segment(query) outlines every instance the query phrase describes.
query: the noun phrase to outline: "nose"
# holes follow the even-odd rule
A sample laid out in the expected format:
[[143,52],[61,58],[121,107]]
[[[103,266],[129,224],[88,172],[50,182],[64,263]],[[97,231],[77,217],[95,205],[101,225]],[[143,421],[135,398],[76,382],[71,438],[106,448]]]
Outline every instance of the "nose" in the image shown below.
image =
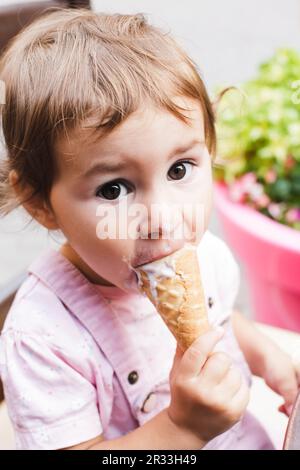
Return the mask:
[[156,195],[152,195],[143,201],[145,210],[139,226],[139,231],[141,238],[148,239],[172,239],[183,223],[183,217],[182,212],[180,209],[180,205],[174,201],[170,201],[162,191],[159,191]]

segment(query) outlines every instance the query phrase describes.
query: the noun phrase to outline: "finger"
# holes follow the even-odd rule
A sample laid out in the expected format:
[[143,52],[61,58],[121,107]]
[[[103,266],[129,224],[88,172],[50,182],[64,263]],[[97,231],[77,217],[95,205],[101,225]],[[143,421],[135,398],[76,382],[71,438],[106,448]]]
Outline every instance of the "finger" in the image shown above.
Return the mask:
[[173,363],[169,378],[172,380],[172,378],[176,375],[178,367],[179,367],[181,359],[184,353],[178,344],[177,342],[177,344],[176,351],[174,356]]
[[249,402],[250,398],[250,393],[249,388],[244,379],[242,379],[240,387],[232,398],[230,403],[232,411],[238,414],[239,413],[243,412],[246,408]]
[[296,377],[296,375],[294,372],[289,379],[284,380],[280,383],[278,385],[278,390],[279,394],[283,397],[285,402],[284,404],[286,409],[288,410],[293,404],[297,396],[298,389],[298,385]]
[[300,359],[298,358],[293,361],[293,362],[296,375],[298,387],[300,386]]
[[285,414],[286,410],[285,409],[284,404],[282,404],[278,407],[278,411]]
[[216,352],[211,355],[207,360],[202,369],[200,373],[201,381],[202,385],[207,388],[210,388],[221,382],[221,381],[228,372],[232,364],[230,357],[228,355],[221,352]]
[[284,414],[289,417],[292,411],[292,406],[291,406],[287,409],[285,405],[286,404],[283,404],[278,407],[278,411]]
[[182,357],[178,370],[178,374],[180,374],[183,379],[193,377],[199,374],[208,357],[213,350],[218,341],[221,339],[224,334],[224,329],[219,327],[210,330],[198,338],[185,352]]
[[227,399],[228,401],[232,399],[239,390],[242,384],[243,379],[241,374],[239,370],[235,367],[231,367],[223,378],[222,380],[217,386],[215,390],[221,394],[224,398],[225,402]]

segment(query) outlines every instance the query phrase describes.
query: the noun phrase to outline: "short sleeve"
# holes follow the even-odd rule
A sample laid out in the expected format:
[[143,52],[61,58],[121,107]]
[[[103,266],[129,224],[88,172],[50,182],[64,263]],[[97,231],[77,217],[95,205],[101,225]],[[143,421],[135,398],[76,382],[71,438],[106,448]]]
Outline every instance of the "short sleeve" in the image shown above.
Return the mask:
[[78,444],[100,435],[103,431],[98,408],[96,389],[93,384],[65,359],[58,349],[47,343],[44,338],[9,329],[0,337],[1,363],[1,378],[3,382],[6,402],[9,414],[15,431],[16,445],[17,449],[58,449]]
[[226,317],[230,316],[235,305],[240,286],[240,268],[231,251],[224,241],[216,237],[218,243],[214,252],[214,260],[216,281],[223,314]]

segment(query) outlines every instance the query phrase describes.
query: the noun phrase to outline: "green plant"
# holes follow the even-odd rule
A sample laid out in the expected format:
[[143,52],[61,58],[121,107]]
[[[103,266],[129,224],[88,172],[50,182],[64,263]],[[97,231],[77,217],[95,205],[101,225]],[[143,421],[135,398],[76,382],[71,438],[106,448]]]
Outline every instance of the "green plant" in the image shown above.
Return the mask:
[[224,181],[228,185],[231,197],[236,201],[247,203],[266,215],[293,228],[300,229],[300,52],[289,49],[280,49],[266,62],[260,65],[256,77],[237,88],[227,91],[221,100],[218,109],[217,129],[218,139],[218,152],[222,165],[216,165],[215,172],[216,179]]

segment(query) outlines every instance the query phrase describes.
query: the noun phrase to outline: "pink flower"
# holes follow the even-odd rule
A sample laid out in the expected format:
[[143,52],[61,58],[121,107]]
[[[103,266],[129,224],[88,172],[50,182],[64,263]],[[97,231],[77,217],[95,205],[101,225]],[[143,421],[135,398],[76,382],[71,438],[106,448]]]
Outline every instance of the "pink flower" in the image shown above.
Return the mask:
[[286,219],[288,223],[291,223],[296,222],[300,220],[300,209],[298,208],[293,208],[289,210],[288,210],[286,214]]
[[295,160],[292,155],[288,155],[284,165],[285,169],[289,170],[293,168],[294,167],[296,162],[295,161]]
[[280,204],[274,203],[272,203],[268,205],[268,210],[271,216],[276,219],[280,217],[282,212],[282,208]]
[[270,203],[271,201],[269,197],[265,194],[263,194],[256,200],[256,204],[257,204],[259,208],[263,208],[267,207]]
[[277,178],[277,174],[275,170],[271,169],[269,170],[268,170],[265,176],[265,181],[270,184],[271,183],[275,182]]
[[231,199],[235,202],[241,203],[245,201],[245,193],[243,188],[239,180],[238,180],[234,182],[234,183],[230,188],[230,193]]
[[252,200],[256,202],[263,196],[264,192],[263,186],[261,184],[257,183],[254,183],[249,190],[249,194]]
[[245,192],[249,193],[251,190],[251,189],[256,182],[257,180],[256,175],[252,172],[251,172],[242,176],[239,180]]

